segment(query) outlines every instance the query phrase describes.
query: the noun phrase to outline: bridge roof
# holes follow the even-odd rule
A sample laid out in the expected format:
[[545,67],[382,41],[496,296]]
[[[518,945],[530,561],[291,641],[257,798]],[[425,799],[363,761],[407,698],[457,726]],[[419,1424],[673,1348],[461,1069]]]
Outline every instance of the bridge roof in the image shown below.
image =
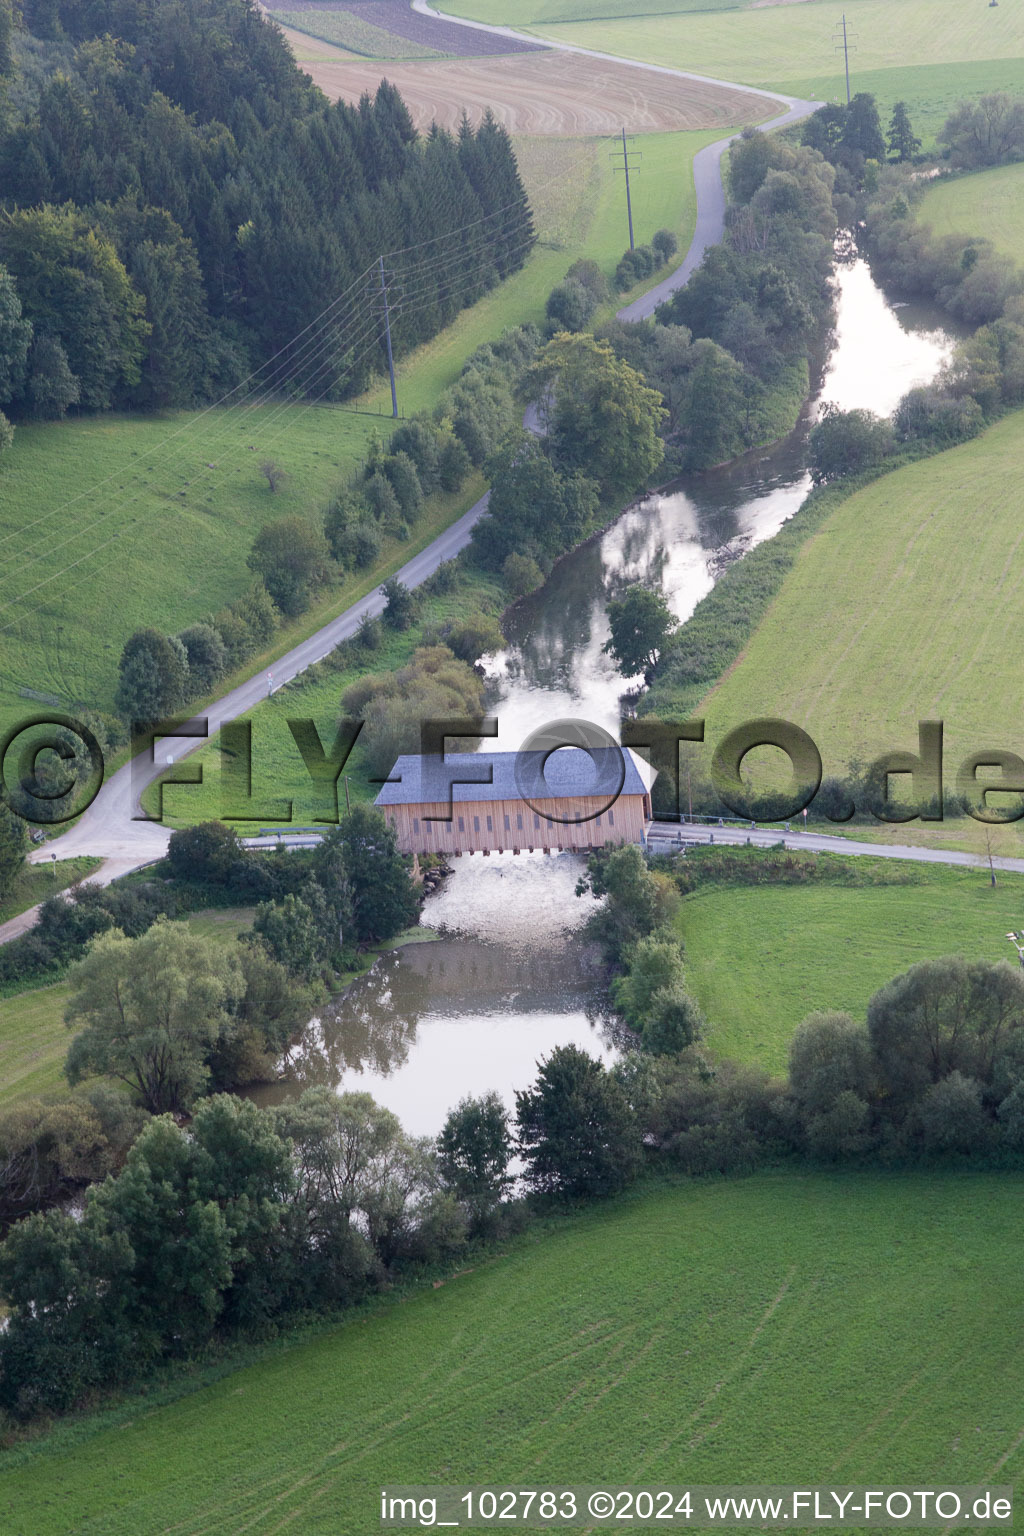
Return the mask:
[[596,749],[593,756],[580,748],[566,746],[548,754],[541,752],[447,753],[443,760],[440,756],[403,755],[398,758],[375,800],[377,806],[448,802],[450,796],[455,803],[596,797],[608,802],[617,795],[646,795],[651,769],[629,749]]

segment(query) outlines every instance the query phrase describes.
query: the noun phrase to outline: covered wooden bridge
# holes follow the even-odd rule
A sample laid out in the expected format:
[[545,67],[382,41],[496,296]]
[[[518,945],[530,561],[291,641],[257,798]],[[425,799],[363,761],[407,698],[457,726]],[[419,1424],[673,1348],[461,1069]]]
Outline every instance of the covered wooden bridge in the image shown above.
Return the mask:
[[570,745],[549,753],[532,752],[454,753],[444,756],[401,756],[374,802],[396,832],[400,850],[413,854],[585,850],[608,844],[643,841],[647,822],[651,819],[650,767],[628,749],[592,752]]

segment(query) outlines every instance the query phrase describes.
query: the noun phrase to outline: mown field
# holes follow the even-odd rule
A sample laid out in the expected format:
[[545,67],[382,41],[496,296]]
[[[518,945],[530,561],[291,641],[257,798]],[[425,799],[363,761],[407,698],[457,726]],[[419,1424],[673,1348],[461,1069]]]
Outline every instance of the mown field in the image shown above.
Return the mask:
[[[69,703],[111,710],[121,647],[132,630],[149,624],[172,633],[236,597],[252,581],[244,563],[257,527],[287,513],[320,515],[337,483],[361,461],[373,419],[331,406],[283,405],[144,418],[96,416],[56,424],[19,426],[0,472],[0,726],[37,707],[18,691],[26,686]],[[274,458],[288,474],[287,483],[273,495],[258,467],[265,458]]]
[[[62,980],[0,998],[0,1107],[27,1096],[66,1092],[67,1084],[63,1074],[63,1064],[70,1038],[62,1017],[70,990],[66,981]],[[237,908],[193,914],[187,921],[195,930],[226,945],[233,945],[241,931],[251,926],[253,909]]]
[[141,1536],[172,1530],[182,1536],[301,1531],[303,1536],[368,1536],[379,1530],[379,1490],[388,1483],[634,1484],[760,1482],[935,1485],[1018,1482],[1024,1462],[1019,1390],[1024,1361],[1024,1304],[1020,1284],[1021,1176],[786,1174],[685,1184],[590,1209],[545,1236],[528,1236],[449,1282],[290,1346],[170,1403],[142,1398],[8,1454],[0,1478],[0,1517],[6,1536]]
[[[733,885],[702,888],[685,900],[679,921],[685,944],[688,982],[708,1020],[707,1046],[717,1055],[739,1059],[780,1074],[786,1071],[789,1042],[797,1025],[814,1009],[843,1009],[862,1019],[868,1000],[881,985],[919,961],[953,953],[993,961],[1017,958],[1004,935],[1024,923],[1024,875],[1000,874],[993,890],[987,870],[887,864],[874,872],[878,881],[904,879],[909,883],[854,886],[820,884],[750,887]],[[857,871],[866,875],[866,867],[856,859]]]
[[[766,85],[826,70],[837,79],[842,76],[842,58],[834,62],[832,35],[839,18],[827,0],[807,0],[803,3],[739,9],[547,24],[532,29],[558,39],[629,57],[643,58],[746,83]],[[1024,58],[1024,19],[1016,6],[964,6],[957,0],[851,0],[845,9],[850,40],[856,43],[852,72],[904,67],[910,58],[919,66]]]
[[276,5],[270,9],[274,19],[282,26],[344,48],[355,55],[387,60],[439,58],[445,56],[441,51],[394,34],[343,9],[332,10],[316,7],[291,10],[286,7],[279,9]]
[[607,19],[642,18],[658,15],[670,16],[695,11],[748,10],[750,0],[452,0],[441,8],[451,13],[493,25],[510,25],[518,27],[530,27],[556,23]]
[[982,235],[991,240],[1000,251],[1017,261],[1024,247],[1024,165],[1014,164],[994,168],[934,185],[926,191],[916,211],[920,221],[931,225],[937,234],[961,234]]
[[[1019,463],[1024,441],[1024,413],[1017,412],[963,446],[889,474],[844,501],[802,548],[777,597],[738,662],[695,711],[705,718],[709,748],[738,723],[775,715],[795,722],[811,733],[829,774],[843,774],[851,763],[869,764],[884,752],[917,748],[919,720],[943,720],[945,729],[945,780],[953,788],[958,768],[967,755],[988,747],[1024,751],[1024,738],[1016,702],[1015,657],[1024,639],[1022,532],[1019,517]],[[1019,823],[993,841],[1000,852],[1020,853]],[[983,829],[973,821],[957,829],[983,847]],[[749,770],[781,754],[767,750],[744,763]],[[889,840],[907,840],[913,828],[895,827]],[[931,823],[936,839],[949,829]]]
[[[578,0],[565,0],[566,19],[549,15],[524,24],[534,34],[627,57],[663,63],[724,79],[768,87],[810,99],[846,100],[842,56],[835,53],[833,34],[841,14],[823,1],[718,10],[705,5],[691,12],[688,7],[643,5],[640,16],[624,3],[616,4],[614,17]],[[851,37],[851,89],[874,91],[885,114],[896,99],[906,99],[924,137],[930,140],[955,101],[996,89],[1024,91],[1024,18],[1016,7],[963,6],[956,0],[851,0],[845,9]],[[470,16],[478,4],[493,12],[487,20],[515,21],[516,7],[503,0],[452,0],[452,8]]]

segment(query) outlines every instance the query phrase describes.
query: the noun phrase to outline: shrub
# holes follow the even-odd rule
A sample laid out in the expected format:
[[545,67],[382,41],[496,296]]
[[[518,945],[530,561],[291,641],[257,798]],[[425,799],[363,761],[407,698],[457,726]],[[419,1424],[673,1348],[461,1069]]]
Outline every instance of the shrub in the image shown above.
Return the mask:
[[956,1070],[928,1088],[921,1099],[918,1110],[926,1150],[937,1153],[956,1152],[963,1153],[976,1152],[984,1149],[990,1137],[990,1123],[982,1106],[982,1091],[979,1081]]
[[221,635],[210,623],[200,623],[183,630],[178,638],[183,646],[188,660],[189,694],[194,697],[210,692],[227,670],[228,653]]
[[544,583],[544,575],[536,560],[531,557],[512,552],[505,559],[502,566],[502,579],[512,597],[519,598],[535,590]]
[[308,605],[311,589],[326,579],[328,548],[322,531],[299,515],[291,515],[264,526],[256,536],[247,563],[261,578],[276,606],[291,617],[303,612]]
[[188,688],[188,660],[182,642],[170,638],[151,628],[136,631],[126,643],[120,659],[117,698],[118,711],[125,719],[134,721],[157,720],[171,716],[182,704]]
[[452,628],[445,638],[449,648],[461,660],[472,665],[480,656],[502,650],[505,645],[505,639],[500,626],[494,618],[480,614],[472,614],[468,618]]
[[415,618],[417,603],[413,593],[399,581],[397,577],[391,577],[380,589],[386,600],[386,604],[383,615],[384,622],[396,630],[403,631],[409,628]]
[[893,450],[893,429],[890,423],[865,410],[842,411],[829,403],[824,409],[821,419],[809,436],[809,464],[813,484],[821,485],[880,464]]
[[403,518],[409,522],[415,521],[423,502],[423,490],[415,464],[409,455],[403,451],[390,454],[381,461],[381,468],[394,490]]
[[607,280],[597,262],[589,258],[579,258],[571,265],[566,274],[566,281],[576,281],[589,292],[596,306],[606,303],[611,298],[611,291]]
[[585,330],[596,308],[596,302],[590,290],[574,279],[567,279],[552,289],[545,305],[549,331],[553,333],[559,331],[580,332]]

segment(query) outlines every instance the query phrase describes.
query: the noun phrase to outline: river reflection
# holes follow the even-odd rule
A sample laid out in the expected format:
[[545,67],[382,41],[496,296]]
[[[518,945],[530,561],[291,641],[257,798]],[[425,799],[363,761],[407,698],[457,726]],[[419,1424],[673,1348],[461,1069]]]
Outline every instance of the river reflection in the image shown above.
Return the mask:
[[379,958],[371,970],[325,1008],[288,1059],[289,1079],[259,1093],[259,1102],[275,1102],[316,1084],[329,1084],[340,1092],[365,1091],[394,1112],[411,1134],[437,1134],[450,1107],[462,1097],[497,1090],[514,1109],[514,1091],[534,1081],[538,1060],[557,1045],[573,1043],[607,1062],[615,1059],[618,1028],[605,1012],[597,954],[578,932],[595,902],[573,895],[582,864],[574,855],[502,855],[459,860],[457,874],[425,904],[422,923],[434,941],[411,944]]
[[[597,961],[578,932],[594,902],[573,896],[581,864],[574,856],[504,855],[458,859],[454,876],[424,906],[423,924],[441,937],[385,956],[315,1020],[289,1063],[293,1079],[261,1094],[264,1100],[298,1092],[314,1082],[373,1093],[413,1134],[434,1134],[461,1096],[497,1089],[512,1108],[515,1091],[535,1078],[537,1059],[559,1044],[574,1043],[607,1061],[616,1053],[614,1026],[604,1015]],[[624,586],[637,581],[659,584],[677,618],[686,619],[728,564],[774,533],[799,509],[811,486],[805,467],[807,434],[825,402],[889,414],[907,388],[932,380],[953,347],[949,326],[936,311],[920,305],[892,306],[874,282],[864,261],[855,260],[837,269],[838,311],[834,341],[814,396],[793,433],[769,451],[755,451],[720,469],[687,477],[625,512],[605,534],[560,562],[543,589],[517,607],[508,626],[508,649],[485,662],[501,748],[513,749],[537,726],[564,716],[584,717],[617,732],[622,693],[641,679],[623,679],[602,649],[608,635],[607,604]]]
[[491,688],[491,706],[499,720],[499,746],[514,750],[536,725],[569,715],[589,719],[615,732],[620,718],[622,694],[642,684],[640,677],[625,680],[602,649],[609,635],[606,606],[625,586],[640,581],[660,586],[674,615],[685,621],[728,564],[775,533],[799,509],[811,487],[805,465],[807,436],[825,402],[889,415],[908,388],[930,381],[951,353],[955,338],[949,320],[931,305],[892,305],[872,278],[867,263],[858,258],[837,267],[837,317],[831,345],[814,394],[793,433],[769,450],[756,450],[719,469],[687,476],[624,513],[604,535],[561,561],[543,588],[515,608],[507,626],[509,649],[485,660]]

